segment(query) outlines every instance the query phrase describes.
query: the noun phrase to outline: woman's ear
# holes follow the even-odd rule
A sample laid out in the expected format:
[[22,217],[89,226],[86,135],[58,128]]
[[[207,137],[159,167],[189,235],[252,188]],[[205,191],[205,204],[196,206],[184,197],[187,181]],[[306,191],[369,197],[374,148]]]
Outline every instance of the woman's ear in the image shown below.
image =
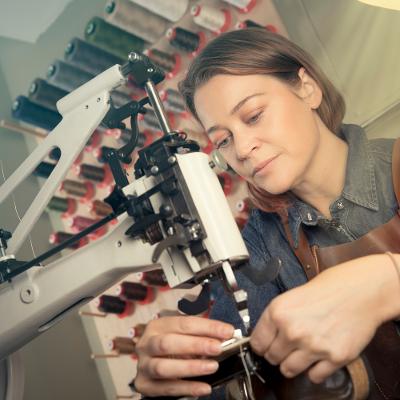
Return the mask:
[[312,109],[318,109],[321,103],[322,99],[322,91],[315,80],[308,74],[304,67],[301,67],[298,72],[298,74],[300,81],[300,85],[299,94],[301,98],[309,104]]

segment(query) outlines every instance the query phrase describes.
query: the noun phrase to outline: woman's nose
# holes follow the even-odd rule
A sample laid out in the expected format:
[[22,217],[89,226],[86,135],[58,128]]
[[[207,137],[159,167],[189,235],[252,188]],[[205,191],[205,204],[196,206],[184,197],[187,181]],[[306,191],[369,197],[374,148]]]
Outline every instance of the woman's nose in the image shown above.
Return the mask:
[[235,139],[235,149],[237,157],[239,160],[243,160],[247,159],[252,152],[258,148],[257,140],[256,140],[249,135],[243,134],[239,134]]

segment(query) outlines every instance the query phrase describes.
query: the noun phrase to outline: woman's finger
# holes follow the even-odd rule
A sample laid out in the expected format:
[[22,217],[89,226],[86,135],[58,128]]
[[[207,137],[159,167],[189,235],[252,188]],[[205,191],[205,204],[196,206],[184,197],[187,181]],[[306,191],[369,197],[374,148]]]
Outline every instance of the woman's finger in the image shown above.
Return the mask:
[[263,313],[261,317],[257,323],[255,328],[252,334],[251,333],[250,344],[251,346],[256,353],[263,356],[272,344],[278,332],[277,328],[270,318],[269,307]]
[[335,372],[337,369],[341,367],[340,365],[332,363],[333,362],[327,360],[323,360],[319,362],[314,365],[316,366],[311,367],[307,374],[309,378],[312,382],[317,384],[322,382]]
[[219,365],[217,361],[213,360],[197,359],[176,359],[158,358],[154,357],[148,359],[142,363],[141,368],[142,368],[142,372],[152,379],[177,379],[185,377],[193,377],[206,375],[214,373],[218,368]]
[[315,354],[306,351],[297,349],[289,354],[280,364],[280,370],[283,375],[288,378],[292,378],[305,371],[321,357]]
[[[187,355],[208,356],[215,356],[220,354],[222,350],[220,340],[207,337],[194,336],[171,333],[166,333],[162,334],[154,335],[148,338],[145,344],[145,353],[149,356],[157,357],[166,356],[183,356]],[[138,352],[140,355],[142,349],[140,342],[138,346]]]
[[211,393],[211,386],[205,383],[186,380],[167,380],[169,381],[142,379],[141,377],[137,377],[134,382],[136,391],[142,394],[154,397],[157,396],[190,396],[194,397],[207,395]]

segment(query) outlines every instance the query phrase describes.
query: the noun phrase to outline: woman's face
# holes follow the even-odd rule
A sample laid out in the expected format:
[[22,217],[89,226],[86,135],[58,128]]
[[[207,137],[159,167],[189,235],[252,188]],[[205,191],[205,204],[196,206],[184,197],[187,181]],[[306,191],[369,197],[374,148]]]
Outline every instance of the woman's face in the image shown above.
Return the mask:
[[194,100],[198,115],[212,142],[232,168],[249,182],[273,194],[280,194],[297,186],[304,178],[319,144],[319,126],[320,120],[315,110],[319,106],[321,99],[321,92],[313,80],[306,74],[304,69],[300,69],[299,74],[303,84],[296,90],[276,78],[266,75],[250,75],[244,76],[216,75],[196,91]]

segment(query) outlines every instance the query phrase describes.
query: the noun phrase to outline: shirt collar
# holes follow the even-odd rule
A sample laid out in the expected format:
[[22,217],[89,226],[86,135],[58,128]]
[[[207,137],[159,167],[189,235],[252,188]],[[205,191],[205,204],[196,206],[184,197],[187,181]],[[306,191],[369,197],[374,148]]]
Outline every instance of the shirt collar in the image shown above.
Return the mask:
[[[346,170],[345,185],[341,196],[356,204],[376,211],[379,210],[376,188],[374,162],[372,155],[369,149],[367,136],[362,128],[356,125],[345,124],[341,126],[340,137],[347,142],[349,146]],[[296,248],[298,244],[298,235],[300,224],[311,225],[317,225],[318,213],[314,208],[294,197],[292,206],[288,209],[289,217],[289,226]]]

